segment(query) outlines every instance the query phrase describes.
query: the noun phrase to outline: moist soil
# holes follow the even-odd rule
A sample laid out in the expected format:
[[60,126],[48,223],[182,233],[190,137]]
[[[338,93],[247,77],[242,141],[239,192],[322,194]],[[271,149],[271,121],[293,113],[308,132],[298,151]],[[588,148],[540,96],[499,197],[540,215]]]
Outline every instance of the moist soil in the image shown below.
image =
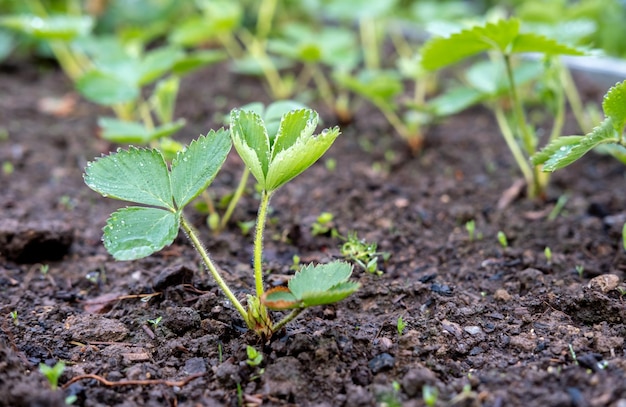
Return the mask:
[[[0,406],[61,406],[69,395],[77,406],[423,406],[425,388],[437,389],[436,406],[626,406],[626,308],[624,300],[626,258],[621,243],[621,229],[626,218],[625,167],[608,157],[591,153],[565,170],[555,173],[545,200],[527,200],[518,184],[518,172],[489,112],[478,107],[428,128],[424,151],[414,157],[377,111],[363,104],[324,158],[274,195],[265,241],[266,285],[283,285],[292,273],[294,254],[304,263],[324,263],[341,257],[339,237],[312,234],[311,226],[323,211],[334,214],[332,225],[343,236],[353,232],[392,256],[379,264],[382,275],[371,274],[356,266],[353,277],[363,285],[356,294],[335,305],[310,309],[269,340],[261,340],[245,329],[242,319],[222,296],[183,234],[169,247],[143,260],[115,262],[102,246],[101,231],[110,213],[125,204],[101,197],[83,184],[82,174],[87,161],[118,148],[97,136],[97,116],[110,113],[77,97],[62,72],[21,61],[1,68],[0,77],[0,161],[3,165],[0,200]],[[269,101],[260,80],[234,75],[223,63],[193,74],[182,82],[177,115],[189,121],[177,139],[186,141],[221,125],[229,109],[254,101]],[[187,212],[236,295],[242,299],[255,289],[251,269],[252,239],[237,224],[254,220],[259,198],[251,182],[228,227],[218,236],[208,230],[205,214],[191,207]],[[208,192],[218,201],[235,188],[243,165],[233,152]],[[37,365],[66,362],[59,389],[53,392]],[[247,365],[246,345],[254,346],[264,356],[260,366]],[[598,103],[605,90],[581,83],[585,98]],[[337,122],[328,110],[314,104],[328,127]],[[464,224],[475,219],[477,236],[470,240]],[[509,240],[503,248],[496,236],[501,230]],[[568,198],[561,210],[556,206],[560,197]],[[570,120],[565,131],[577,132]],[[398,333],[399,317],[407,326]]]

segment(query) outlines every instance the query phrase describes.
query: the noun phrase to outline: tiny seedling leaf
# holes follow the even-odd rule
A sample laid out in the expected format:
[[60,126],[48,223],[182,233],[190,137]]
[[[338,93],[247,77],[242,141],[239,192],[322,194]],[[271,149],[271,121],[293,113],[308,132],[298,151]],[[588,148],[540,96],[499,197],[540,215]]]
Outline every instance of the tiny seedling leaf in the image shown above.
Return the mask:
[[174,207],[168,170],[164,159],[159,151],[141,148],[131,147],[127,150],[118,149],[116,153],[101,157],[88,164],[85,171],[85,182],[90,188],[104,196],[137,203],[165,208],[174,211]]
[[166,123],[153,129],[149,129],[141,123],[135,122],[130,122],[108,117],[103,117],[98,119],[98,124],[102,131],[101,136],[107,140],[118,143],[130,143],[147,144],[151,141],[160,138],[172,135],[185,126],[185,119],[180,119],[174,122]]
[[144,207],[127,207],[114,212],[109,218],[105,227],[103,241],[108,252],[117,260],[133,260],[146,257],[172,243],[178,234],[179,222],[179,214],[161,209]]
[[318,115],[315,111],[308,109],[301,109],[288,112],[282,116],[277,134],[271,149],[271,159],[274,160],[277,154],[294,146],[299,140],[306,140],[310,138],[315,130],[318,122]]
[[182,208],[201,193],[212,181],[223,164],[232,146],[228,131],[221,129],[216,132],[211,130],[206,136],[202,136],[195,140],[183,151],[178,153],[172,163],[171,174],[171,181],[174,198],[178,208]]

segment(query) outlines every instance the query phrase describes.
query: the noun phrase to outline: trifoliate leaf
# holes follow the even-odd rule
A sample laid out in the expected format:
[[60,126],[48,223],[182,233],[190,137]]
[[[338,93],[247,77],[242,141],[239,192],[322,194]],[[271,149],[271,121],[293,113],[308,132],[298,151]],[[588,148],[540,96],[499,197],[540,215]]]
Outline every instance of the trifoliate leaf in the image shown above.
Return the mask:
[[179,222],[179,214],[162,209],[141,207],[127,207],[114,212],[108,220],[104,230],[103,242],[109,253],[117,260],[133,260],[145,257],[172,243],[178,234]]
[[183,151],[178,153],[172,164],[171,173],[172,190],[177,207],[181,209],[202,192],[214,179],[225,160],[231,148],[231,140],[228,131],[221,129],[216,132],[211,130],[206,136],[202,136],[195,140]]
[[87,186],[104,196],[148,205],[166,208],[172,211],[175,210],[173,202],[168,169],[163,157],[159,151],[140,148],[131,147],[127,150],[118,149],[116,153],[101,157],[87,165],[84,178]]
[[303,267],[297,272],[293,278],[289,280],[288,287],[296,299],[303,300],[310,295],[327,291],[333,287],[348,280],[352,272],[352,266],[345,262],[336,261],[328,264],[316,265],[310,264]]
[[303,137],[298,140],[291,147],[276,154],[271,163],[265,182],[265,190],[270,191],[274,191],[304,171],[319,159],[330,147],[340,133],[338,127],[331,129],[327,129],[317,136],[307,138]]
[[621,134],[626,122],[626,81],[617,84],[610,89],[604,97],[603,102],[603,108],[605,115],[611,119],[614,126],[615,130]]
[[490,49],[497,49],[504,52],[507,45],[511,43],[518,33],[520,24],[518,19],[511,19],[509,20],[500,20],[495,23],[488,23],[483,26],[476,26],[463,30],[448,37],[434,37],[425,43],[421,51],[423,67],[430,70],[435,70],[458,62],[470,56],[475,55]]
[[262,119],[258,114],[252,111],[235,109],[231,113],[230,132],[234,147],[240,156],[260,185],[264,189],[266,175],[269,167],[270,157],[270,144],[268,135]]

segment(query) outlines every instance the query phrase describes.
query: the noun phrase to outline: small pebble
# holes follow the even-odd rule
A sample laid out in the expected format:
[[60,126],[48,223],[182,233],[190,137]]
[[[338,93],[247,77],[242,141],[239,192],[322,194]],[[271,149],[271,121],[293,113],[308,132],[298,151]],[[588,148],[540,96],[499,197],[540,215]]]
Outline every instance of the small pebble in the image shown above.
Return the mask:
[[615,289],[619,285],[620,281],[619,277],[614,274],[605,274],[595,277],[589,281],[588,286],[591,289],[597,290],[603,292],[601,293],[606,293]]
[[371,359],[368,363],[368,366],[374,375],[384,370],[387,370],[393,368],[395,361],[394,357],[387,353],[383,353]]

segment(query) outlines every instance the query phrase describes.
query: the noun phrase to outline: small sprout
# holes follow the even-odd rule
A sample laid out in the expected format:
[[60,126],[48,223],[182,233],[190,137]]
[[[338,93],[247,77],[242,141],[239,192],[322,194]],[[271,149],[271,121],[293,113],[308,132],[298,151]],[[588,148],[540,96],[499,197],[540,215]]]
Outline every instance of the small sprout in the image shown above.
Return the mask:
[[49,269],[49,265],[47,264],[42,264],[40,267],[40,273],[44,276],[46,276],[48,273]]
[[503,248],[507,248],[508,246],[508,240],[505,233],[502,231],[498,231],[497,235],[497,239],[500,244]]
[[151,324],[153,328],[154,329],[156,330],[158,326],[162,319],[161,315],[154,319],[148,319],[147,322]]
[[218,362],[221,364],[223,361],[223,346],[221,342],[219,342],[218,345]]
[[577,356],[575,352],[572,344],[568,344],[570,355],[575,364],[577,365],[579,364],[577,358]]
[[468,233],[468,237],[470,242],[474,241],[475,235],[475,226],[476,228],[475,219],[474,221],[473,219],[466,222],[465,227]]
[[246,348],[247,355],[247,359],[246,362],[249,366],[253,367],[257,367],[258,366],[262,363],[263,359],[263,354],[255,349],[254,347],[248,345]]
[[294,271],[298,271],[301,267],[300,262],[301,260],[299,255],[295,254],[294,254],[292,258],[292,265],[290,266],[290,270]]
[[381,406],[392,407],[400,407],[403,405],[399,399],[399,393],[401,389],[401,386],[399,382],[394,380],[391,384],[392,392],[386,392],[382,395],[381,400]]
[[583,278],[584,268],[584,266],[582,265],[577,265],[576,264],[575,269],[577,273],[580,278]]
[[10,312],[10,315],[13,321],[13,323],[15,326],[19,326],[18,311],[16,310]]
[[544,250],[544,254],[549,265],[552,261],[552,252],[550,248],[551,247],[546,246]]
[[328,235],[326,234],[332,233],[333,229],[333,224],[334,214],[327,212],[322,212],[317,218],[315,222],[311,226],[311,232],[313,236]]
[[9,161],[4,161],[2,165],[2,171],[4,175],[10,175],[14,172],[14,168],[13,164]]
[[240,230],[244,236],[249,234],[255,224],[255,223],[254,219],[250,221],[246,221],[238,222],[238,226]]
[[218,229],[220,225],[220,217],[218,213],[216,212],[212,212],[207,218],[207,225],[209,226],[210,230],[214,231],[218,230]]
[[622,231],[622,245],[624,250],[626,251],[626,222],[623,226]]
[[403,333],[406,327],[406,324],[401,315],[397,320],[397,327],[396,325],[398,336],[401,336]]
[[330,158],[325,161],[325,165],[326,169],[330,172],[334,172],[336,169],[337,163],[335,159],[334,158]]
[[554,207],[551,211],[547,218],[550,222],[556,219],[562,211],[565,205],[568,200],[568,196],[566,195],[561,195],[558,199]]
[[341,247],[340,250],[342,255],[345,258],[354,262],[364,270],[372,274],[381,275],[384,273],[378,268],[378,261],[381,257],[385,262],[391,257],[390,252],[377,252],[377,243],[369,243],[363,240],[358,239],[358,235],[354,232],[348,234],[348,237]]
[[52,390],[56,390],[58,387],[58,381],[62,374],[65,369],[65,364],[59,360],[55,365],[51,367],[43,363],[39,363],[39,371],[45,376],[49,383]]
[[438,399],[438,390],[436,387],[428,385],[424,385],[422,388],[422,398],[426,406],[430,407],[434,407],[437,403]]

